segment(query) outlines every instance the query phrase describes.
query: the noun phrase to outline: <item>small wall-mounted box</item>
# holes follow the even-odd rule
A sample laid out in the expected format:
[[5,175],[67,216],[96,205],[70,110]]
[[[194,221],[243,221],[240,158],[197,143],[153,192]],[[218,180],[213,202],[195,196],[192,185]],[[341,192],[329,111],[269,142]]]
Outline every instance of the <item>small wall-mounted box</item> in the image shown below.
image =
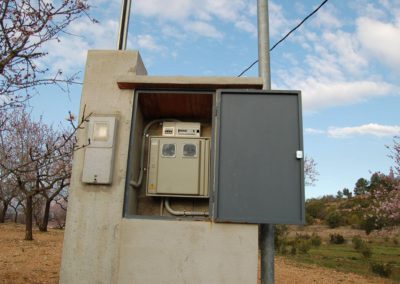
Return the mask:
[[200,137],[201,124],[197,122],[163,122],[162,136],[175,137]]
[[85,149],[85,154],[82,179],[82,182],[96,184],[111,184],[112,180],[114,156],[116,125],[116,117],[110,116],[93,116],[89,118],[88,129],[88,136],[89,144]]

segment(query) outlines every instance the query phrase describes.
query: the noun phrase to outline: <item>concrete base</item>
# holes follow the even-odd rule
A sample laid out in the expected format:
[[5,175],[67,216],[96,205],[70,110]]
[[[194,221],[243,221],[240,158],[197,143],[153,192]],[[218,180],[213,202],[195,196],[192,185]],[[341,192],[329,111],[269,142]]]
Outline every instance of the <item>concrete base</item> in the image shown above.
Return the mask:
[[257,237],[258,231],[256,225],[217,224],[209,222],[173,221],[157,220],[124,219],[121,224],[121,233],[118,283],[133,283],[142,284],[155,283],[160,284],[181,283],[212,284],[257,283]]

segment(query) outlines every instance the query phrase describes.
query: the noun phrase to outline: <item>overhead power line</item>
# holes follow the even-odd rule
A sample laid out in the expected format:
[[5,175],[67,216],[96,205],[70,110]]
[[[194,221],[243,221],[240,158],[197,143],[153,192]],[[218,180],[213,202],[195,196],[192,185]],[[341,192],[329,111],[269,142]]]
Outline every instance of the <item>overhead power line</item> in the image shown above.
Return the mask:
[[[317,8],[308,15],[295,27],[291,30],[281,39],[270,48],[270,52],[287,38],[288,38],[290,34],[291,34],[301,26],[321,8],[330,0],[324,0]],[[240,77],[253,67],[257,62],[258,64],[258,60],[256,60],[248,67],[239,74],[238,77]]]

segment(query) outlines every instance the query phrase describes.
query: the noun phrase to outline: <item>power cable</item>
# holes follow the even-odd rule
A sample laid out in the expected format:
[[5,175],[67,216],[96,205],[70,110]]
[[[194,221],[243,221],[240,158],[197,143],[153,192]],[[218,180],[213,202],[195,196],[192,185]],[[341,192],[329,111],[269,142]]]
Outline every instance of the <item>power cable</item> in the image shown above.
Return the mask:
[[[270,52],[273,50],[281,43],[291,34],[301,26],[305,22],[312,16],[330,0],[324,0],[314,11],[307,16],[295,27],[291,30],[281,39],[276,43],[274,44],[272,48],[270,48]],[[256,60],[248,67],[240,73],[237,77],[240,77],[253,67],[259,60]]]

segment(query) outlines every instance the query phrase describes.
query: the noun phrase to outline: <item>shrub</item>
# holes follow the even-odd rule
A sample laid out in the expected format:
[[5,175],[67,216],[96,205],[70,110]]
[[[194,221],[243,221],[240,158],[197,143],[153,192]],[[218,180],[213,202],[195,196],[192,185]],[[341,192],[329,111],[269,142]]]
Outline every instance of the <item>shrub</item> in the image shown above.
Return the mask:
[[311,248],[311,241],[306,239],[301,239],[297,241],[296,244],[298,251],[303,254],[307,254],[308,252]]
[[362,219],[356,214],[350,214],[352,215],[348,216],[347,220],[347,224],[350,225],[355,228],[359,227],[360,223],[361,225]]
[[394,266],[390,263],[371,263],[371,268],[372,272],[381,276],[382,277],[387,277],[387,278],[391,275],[393,267]]
[[321,220],[325,218],[326,214],[326,205],[324,200],[318,199],[309,199],[311,200],[307,200],[305,205],[306,215],[308,215],[312,217],[314,219],[319,219]]
[[311,242],[312,246],[317,247],[319,247],[321,245],[322,241],[320,236],[315,233],[313,233],[311,237]]
[[291,249],[291,255],[294,255],[292,256],[296,255],[297,251],[296,247],[294,246],[292,246]]
[[279,251],[278,252],[283,255],[286,255],[288,252],[287,246],[286,245],[282,245],[279,249]]
[[326,219],[326,221],[328,225],[330,228],[334,228],[338,227],[343,224],[343,219],[340,213],[339,213],[335,211],[330,213],[329,214]]
[[370,258],[372,255],[372,250],[370,246],[364,242],[363,242],[361,246],[358,251],[366,258]]
[[330,243],[335,244],[343,244],[345,241],[344,237],[342,235],[338,234],[331,234],[330,237]]
[[298,234],[297,232],[295,240],[297,241],[298,240],[307,240],[311,239],[311,236],[310,235],[306,233],[307,234]]
[[307,234],[296,234],[296,236],[294,240],[290,242],[291,247],[292,245],[292,249],[294,248],[296,252],[304,254],[308,253],[308,252],[311,248],[311,236]]
[[286,225],[275,225],[275,247],[278,253],[285,254],[287,253],[287,249],[286,247],[288,242],[287,240],[288,230],[288,226]]
[[355,250],[362,254],[365,258],[370,258],[372,255],[372,250],[370,246],[363,240],[358,236],[354,236],[352,239],[352,243]]
[[306,216],[306,223],[307,225],[311,225],[314,224],[315,220],[314,217],[307,213]]
[[352,239],[352,243],[355,250],[359,250],[363,244],[364,241],[359,237],[361,236],[354,236]]
[[368,235],[374,230],[379,230],[383,228],[384,227],[384,223],[383,221],[378,219],[377,217],[373,216],[374,217],[369,217],[364,220],[363,221],[361,224],[361,228],[365,230],[366,234]]

